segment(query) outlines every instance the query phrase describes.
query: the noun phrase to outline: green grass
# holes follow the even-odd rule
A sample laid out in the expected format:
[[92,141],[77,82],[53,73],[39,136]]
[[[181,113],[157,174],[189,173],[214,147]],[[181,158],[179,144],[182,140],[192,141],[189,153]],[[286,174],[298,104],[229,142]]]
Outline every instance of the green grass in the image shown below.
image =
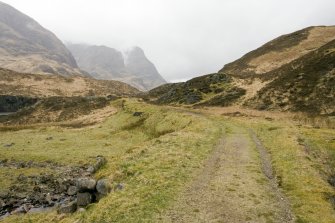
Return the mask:
[[[175,109],[150,105],[132,100],[123,101],[119,100],[112,104],[119,108],[119,112],[98,125],[78,129],[55,126],[48,127],[43,125],[38,125],[13,131],[0,131],[0,144],[16,143],[13,147],[8,148],[0,147],[0,159],[9,159],[40,162],[49,161],[71,166],[81,165],[91,161],[96,155],[104,155],[108,162],[95,176],[96,178],[107,177],[115,183],[121,183],[126,186],[123,190],[113,192],[99,202],[89,206],[86,212],[63,216],[55,213],[14,216],[8,218],[3,222],[74,222],[79,219],[83,222],[154,222],[155,217],[164,212],[165,208],[172,204],[189,180],[193,178],[197,169],[202,167],[205,159],[212,150],[222,134],[222,127],[228,135],[233,131],[230,126],[237,125],[242,128],[252,128],[271,154],[273,168],[280,181],[280,186],[288,198],[298,222],[313,222],[322,223],[335,222],[335,213],[334,208],[327,199],[327,196],[335,194],[334,189],[327,182],[327,178],[330,174],[334,174],[335,160],[335,130],[310,128],[302,126],[296,126],[290,121],[268,121],[262,118],[251,117],[228,118],[197,114],[181,108]],[[10,170],[6,168],[0,168],[0,191],[7,189],[20,173],[28,175],[51,171],[49,169],[26,169]],[[132,116],[135,111],[144,113],[140,116]],[[53,140],[45,140],[52,135]],[[266,217],[271,213],[262,213]],[[247,196],[252,198],[253,194]]]
[[[329,195],[334,195],[334,189],[327,182],[327,177],[325,174],[329,168],[324,158],[328,157],[331,164],[334,165],[335,155],[335,143],[324,140],[326,138],[334,138],[335,134],[334,130],[320,129],[316,129],[301,127],[299,128],[287,122],[267,121],[255,118],[250,120],[241,119],[238,122],[242,120],[244,124],[254,129],[261,140],[271,154],[275,174],[280,178],[280,184],[291,203],[293,211],[296,216],[298,222],[312,222],[323,223],[335,222],[335,212],[333,207],[326,197]],[[306,151],[305,146],[301,144],[301,137],[308,138],[308,146],[317,157],[315,157]]]
[[[93,157],[100,154],[105,156],[108,161],[107,165],[96,174],[96,178],[106,177],[112,179],[114,183],[123,183],[126,187],[120,191],[113,192],[97,203],[89,206],[86,212],[61,217],[54,212],[47,214],[29,214],[22,216],[6,218],[4,222],[72,222],[80,218],[84,222],[150,222],[155,214],[160,213],[179,192],[187,181],[192,178],[194,171],[202,165],[204,160],[210,152],[221,135],[221,126],[213,119],[145,104],[130,100],[125,102],[122,109],[116,114],[110,117],[104,122],[96,126],[79,129],[56,127],[37,127],[33,129],[25,129],[17,131],[7,131],[1,132],[0,143],[15,143],[14,147],[0,149],[0,157],[18,160],[33,160],[37,162],[50,161],[68,165],[78,165],[87,163]],[[145,112],[139,117],[132,116],[135,111]],[[46,140],[48,136],[53,136],[53,140]],[[4,175],[2,168],[0,176]],[[8,178],[2,179],[4,183]],[[113,105],[118,106],[117,102]]]

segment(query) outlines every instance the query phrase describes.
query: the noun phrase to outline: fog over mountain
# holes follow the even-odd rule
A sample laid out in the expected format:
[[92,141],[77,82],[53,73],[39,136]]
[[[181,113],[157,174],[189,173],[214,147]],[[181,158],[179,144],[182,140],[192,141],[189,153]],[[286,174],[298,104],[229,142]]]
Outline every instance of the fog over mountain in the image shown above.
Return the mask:
[[123,53],[116,49],[104,46],[100,46],[80,44],[72,44],[68,43],[67,46],[75,58],[80,68],[88,73],[95,78],[105,80],[117,80],[131,85],[141,90],[149,90],[167,82],[165,81],[158,72],[155,66],[145,55],[144,51],[138,47],[134,47]]
[[181,1],[175,0],[168,1],[162,0],[125,0],[121,1],[113,0],[90,0],[84,1],[74,0],[68,1],[62,0],[54,1],[32,0],[3,0],[33,18],[58,36],[61,40],[94,45],[104,45],[121,50],[134,46],[140,46],[155,65],[165,79],[171,81],[185,79],[219,70],[223,65],[236,59],[266,42],[284,33],[289,33],[302,28],[314,25],[333,25],[335,20],[334,8],[335,4],[334,0],[321,0],[317,1],[305,0],[288,1],[260,0],[255,1],[243,0],[230,1],[214,0],[185,0]]

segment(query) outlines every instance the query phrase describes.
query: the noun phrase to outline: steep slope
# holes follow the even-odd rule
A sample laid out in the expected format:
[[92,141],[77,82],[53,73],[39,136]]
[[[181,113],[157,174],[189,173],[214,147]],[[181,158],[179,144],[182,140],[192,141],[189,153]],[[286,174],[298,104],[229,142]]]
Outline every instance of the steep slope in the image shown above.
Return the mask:
[[125,62],[127,71],[132,74],[142,81],[142,85],[147,89],[151,89],[158,86],[166,83],[166,82],[158,72],[154,64],[148,60],[149,59],[145,56],[144,52],[141,48],[137,47],[134,47],[126,53],[126,58]]
[[99,80],[78,76],[65,77],[58,75],[42,75],[36,74],[20,73],[5,69],[0,68],[0,95],[7,95],[37,97],[64,96],[68,97],[77,96],[105,96],[109,95],[126,96],[130,96],[139,93],[137,89],[119,81]]
[[[247,54],[241,58],[227,65],[216,74],[207,75],[195,78],[185,83],[164,86],[151,90],[147,96],[152,101],[158,103],[191,104],[195,105],[218,106],[240,105],[260,109],[288,111],[300,111],[309,113],[330,115],[335,114],[335,48],[334,44],[335,38],[335,26],[322,26],[318,27],[311,27],[286,35],[280,37]],[[227,77],[214,83],[208,81],[218,76]],[[185,99],[191,94],[196,95],[197,100],[190,101]]]
[[86,71],[96,78],[106,80],[118,80],[129,84],[139,89],[144,90],[151,89],[167,82],[160,76],[160,75],[154,65],[146,57],[142,49],[135,47],[127,53],[127,59],[125,59],[120,51],[106,46],[95,46],[80,44],[68,44],[67,46],[74,56],[80,68]]
[[271,72],[271,76],[277,77],[258,92],[256,96],[246,102],[246,105],[260,109],[274,109],[298,111],[305,111],[309,113],[322,114],[330,114],[335,115],[335,39],[324,46],[301,57]]
[[297,31],[293,33],[281,36],[265,44],[259,48],[248,53],[241,58],[233,62],[226,65],[219,71],[236,77],[245,78],[256,78],[268,79],[274,77],[272,76],[262,75],[276,69],[301,57],[335,39],[335,26],[320,26],[318,27],[310,27]]
[[124,60],[121,52],[120,52],[115,49],[104,46],[93,46],[81,44],[67,44],[68,49],[72,52],[79,67],[84,70],[90,73],[94,77],[98,79],[103,79],[107,80],[113,78],[122,78],[122,74],[125,73],[125,69]]
[[0,67],[11,69],[19,72],[68,75],[80,73],[75,60],[71,54],[57,37],[52,33],[44,28],[31,18],[12,7],[4,3],[0,2]]

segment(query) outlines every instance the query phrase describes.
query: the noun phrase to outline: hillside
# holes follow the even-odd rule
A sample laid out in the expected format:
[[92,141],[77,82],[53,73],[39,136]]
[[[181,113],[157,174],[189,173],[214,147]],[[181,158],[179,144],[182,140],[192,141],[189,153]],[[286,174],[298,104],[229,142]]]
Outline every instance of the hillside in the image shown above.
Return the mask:
[[109,47],[79,44],[67,44],[67,46],[74,56],[80,68],[88,73],[95,78],[105,80],[118,80],[129,84],[141,90],[148,90],[158,86],[166,82],[157,71],[154,64],[147,59],[142,49],[136,47],[127,52],[125,59],[120,51]]
[[[211,106],[219,106],[240,105],[260,109],[287,111],[299,111],[317,114],[325,114],[329,115],[333,114],[335,110],[334,88],[335,71],[334,73],[335,61],[334,41],[335,39],[335,26],[328,27],[311,27],[289,34],[281,36],[274,40],[247,54],[241,58],[227,65],[216,74],[212,74],[198,77],[183,83],[162,86],[155,89],[151,90],[147,96],[147,100],[161,104],[190,104],[198,106],[208,105]],[[216,77],[226,77],[217,79]],[[191,96],[192,100],[188,100]]]
[[0,67],[14,70],[19,72],[49,74],[58,74],[66,76],[74,74],[81,74],[81,72],[78,68],[75,60],[62,42],[51,32],[44,28],[31,18],[12,7],[4,3],[0,2]]
[[1,68],[0,69],[0,95],[7,95],[37,97],[62,96],[70,97],[71,96],[105,96],[109,95],[126,96],[133,95],[139,93],[137,89],[126,84],[118,81],[97,80],[95,79],[78,76],[65,77],[58,75],[45,75],[21,73]]

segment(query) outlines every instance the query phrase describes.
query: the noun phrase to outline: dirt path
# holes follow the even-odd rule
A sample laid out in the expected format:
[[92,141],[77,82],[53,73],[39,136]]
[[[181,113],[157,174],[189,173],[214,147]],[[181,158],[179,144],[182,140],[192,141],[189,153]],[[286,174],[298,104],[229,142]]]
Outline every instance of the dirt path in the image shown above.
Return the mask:
[[228,128],[227,132],[207,161],[204,167],[199,174],[167,212],[160,216],[160,220],[164,222],[225,222],[229,223],[240,222],[253,222],[257,223],[266,222],[293,222],[288,202],[287,202],[276,185],[273,176],[269,158],[265,151],[261,151],[262,147],[260,142],[254,134],[243,128],[232,125]]

